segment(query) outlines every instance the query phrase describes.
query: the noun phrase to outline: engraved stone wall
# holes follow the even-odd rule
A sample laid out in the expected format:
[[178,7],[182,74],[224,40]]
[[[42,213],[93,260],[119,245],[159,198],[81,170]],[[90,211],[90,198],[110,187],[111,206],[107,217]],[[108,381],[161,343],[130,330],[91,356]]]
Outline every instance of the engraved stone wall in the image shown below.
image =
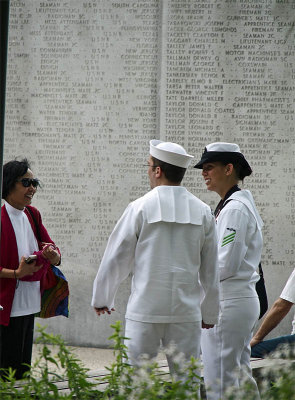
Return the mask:
[[[149,189],[146,167],[149,140],[155,138],[179,142],[198,159],[205,145],[214,141],[234,141],[239,144],[254,170],[253,176],[245,179],[244,186],[252,191],[265,223],[263,261],[270,303],[278,296],[294,266],[294,220],[295,199],[294,128],[295,58],[294,25],[295,5],[294,1],[266,0],[137,0],[115,1],[106,0],[66,1],[15,0],[10,2],[10,13],[6,121],[4,160],[25,156],[31,160],[33,170],[44,184],[32,203],[41,211],[44,223],[50,234],[62,251],[62,268],[69,281],[71,290],[70,319],[56,318],[42,322],[52,331],[63,335],[70,344],[105,346],[111,331],[109,324],[118,319],[123,320],[129,289],[129,281],[124,282],[119,289],[116,304],[117,313],[98,319],[90,307],[92,284],[109,235],[128,202],[142,195]],[[219,199],[215,194],[207,192],[200,171],[190,168],[183,184],[213,208]],[[290,314],[273,334],[290,333],[292,319]]]

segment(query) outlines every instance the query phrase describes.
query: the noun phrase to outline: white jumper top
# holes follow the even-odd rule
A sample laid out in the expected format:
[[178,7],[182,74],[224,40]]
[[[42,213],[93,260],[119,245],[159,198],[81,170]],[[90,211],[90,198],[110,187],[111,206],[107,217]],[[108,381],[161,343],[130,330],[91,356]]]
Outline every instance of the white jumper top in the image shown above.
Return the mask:
[[[38,244],[29,221],[24,211],[25,210],[19,210],[11,206],[9,203],[5,202],[6,209],[14,230],[18,250],[19,262],[22,256],[28,257],[30,255],[34,253],[34,251],[38,251]],[[20,280],[18,282],[18,287],[16,288],[10,316],[15,317],[33,314],[40,311],[41,304],[40,281],[27,282]]]
[[217,262],[216,232],[214,218],[209,207],[181,186],[158,186],[142,197],[129,204],[113,231],[110,237],[93,286],[92,306],[113,308],[115,295],[120,284],[132,270],[133,275],[131,293],[127,307],[126,318],[137,321],[146,322],[182,322],[203,321],[209,324],[217,324],[219,309],[219,277]]
[[229,201],[220,212],[217,218],[218,258],[220,271],[221,289],[221,299],[226,299],[246,297],[258,297],[255,288],[255,284],[259,279],[259,275],[256,271],[261,260],[261,256],[263,241],[261,229],[262,229],[263,223],[256,208],[252,194],[247,190],[242,190],[234,192],[229,198]]

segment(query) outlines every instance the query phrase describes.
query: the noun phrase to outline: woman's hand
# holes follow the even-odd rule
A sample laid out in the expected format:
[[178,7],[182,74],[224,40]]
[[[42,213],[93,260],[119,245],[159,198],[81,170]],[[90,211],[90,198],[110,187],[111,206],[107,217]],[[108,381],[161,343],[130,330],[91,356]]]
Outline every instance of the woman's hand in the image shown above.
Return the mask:
[[42,245],[43,247],[42,254],[44,258],[48,259],[49,262],[54,265],[58,265],[60,261],[60,255],[53,244],[51,243],[44,243],[43,241]]
[[36,261],[33,262],[28,264],[28,263],[25,262],[26,257],[25,259],[24,255],[21,259],[18,269],[15,270],[15,277],[18,279],[22,278],[29,275],[33,275],[36,272],[40,270],[43,266],[44,265],[36,266]]

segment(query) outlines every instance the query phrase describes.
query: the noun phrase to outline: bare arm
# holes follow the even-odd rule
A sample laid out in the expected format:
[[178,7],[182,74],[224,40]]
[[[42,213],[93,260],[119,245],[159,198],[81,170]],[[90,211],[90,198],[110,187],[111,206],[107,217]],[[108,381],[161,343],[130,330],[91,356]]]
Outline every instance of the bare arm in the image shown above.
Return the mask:
[[251,341],[250,345],[253,346],[262,341],[266,335],[268,335],[282,320],[288,313],[293,305],[293,303],[283,299],[278,298],[273,305],[267,314],[261,325],[256,333],[253,337]]

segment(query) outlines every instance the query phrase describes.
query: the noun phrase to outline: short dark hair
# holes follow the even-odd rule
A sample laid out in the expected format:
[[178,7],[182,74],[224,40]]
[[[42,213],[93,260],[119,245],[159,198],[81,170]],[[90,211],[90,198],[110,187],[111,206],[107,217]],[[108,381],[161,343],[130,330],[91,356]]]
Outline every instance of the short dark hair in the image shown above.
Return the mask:
[[159,166],[164,174],[167,180],[173,183],[181,183],[182,180],[186,171],[186,168],[179,167],[162,161],[152,156],[150,157],[152,158],[154,165],[155,165]]
[[232,164],[237,177],[239,180],[243,181],[246,175],[245,176],[245,171],[240,163],[239,163],[235,161],[230,161],[228,162],[224,161],[220,161],[222,165],[227,166],[225,165]]
[[14,187],[19,178],[26,174],[29,168],[30,170],[30,165],[27,159],[26,158],[18,162],[16,159],[8,162],[3,166],[3,174],[2,195],[2,199],[6,199]]

